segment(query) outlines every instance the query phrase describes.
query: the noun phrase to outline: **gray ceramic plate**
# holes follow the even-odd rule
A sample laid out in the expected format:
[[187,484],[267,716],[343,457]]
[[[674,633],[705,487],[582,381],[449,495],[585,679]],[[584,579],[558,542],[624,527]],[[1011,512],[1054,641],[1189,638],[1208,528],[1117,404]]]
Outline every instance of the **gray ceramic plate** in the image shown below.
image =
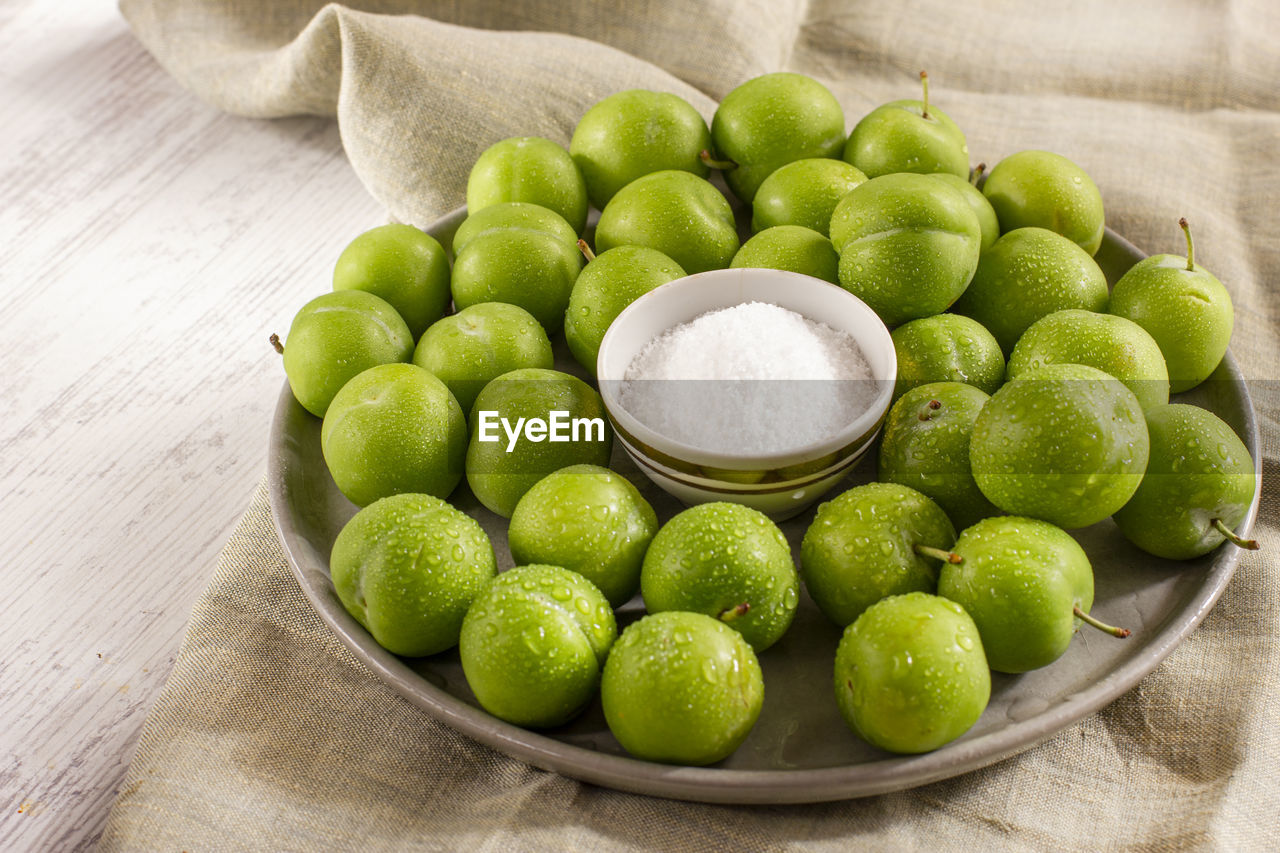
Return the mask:
[[[608,731],[598,700],[570,725],[550,731],[528,731],[496,719],[479,708],[463,677],[456,651],[409,661],[385,652],[344,610],[331,585],[327,560],[336,534],[355,511],[329,478],[320,450],[320,422],[294,401],[286,383],[279,398],[270,437],[269,480],[273,514],[287,558],[314,607],[354,654],[395,690],[439,720],[474,739],[531,764],[603,786],[664,797],[720,803],[782,803],[839,800],[908,788],[973,770],[1029,748],[1119,697],[1159,664],[1204,617],[1232,576],[1240,551],[1229,545],[1190,563],[1171,563],[1148,556],[1128,543],[1109,520],[1075,533],[1093,561],[1096,578],[1095,613],[1108,622],[1130,627],[1134,636],[1122,642],[1095,632],[1080,633],[1064,657],[1045,669],[1019,676],[994,674],[990,706],[964,737],[928,755],[900,757],[874,749],[852,734],[839,716],[832,689],[832,666],[839,633],[804,595],[790,633],[760,656],[767,687],[763,713],[744,746],[720,764],[703,768],[665,766],[628,757]],[[1178,400],[1199,404],[1217,413],[1241,435],[1258,464],[1258,436],[1247,389],[1230,354],[1211,380]],[[453,504],[480,520],[493,542],[502,569],[511,567],[504,520],[483,509],[462,484],[452,497]],[[1096,259],[1112,282],[1143,255],[1110,230]],[[619,449],[613,464],[643,491],[664,521],[681,507],[642,476]],[[428,229],[446,244],[464,215],[460,209]],[[796,551],[814,509],[782,525]],[[851,476],[848,485],[873,479],[873,462],[865,460]],[[621,626],[643,613],[638,598],[619,611]],[[1241,530],[1253,527],[1257,498]],[[573,365],[566,352],[559,353],[564,370]]]

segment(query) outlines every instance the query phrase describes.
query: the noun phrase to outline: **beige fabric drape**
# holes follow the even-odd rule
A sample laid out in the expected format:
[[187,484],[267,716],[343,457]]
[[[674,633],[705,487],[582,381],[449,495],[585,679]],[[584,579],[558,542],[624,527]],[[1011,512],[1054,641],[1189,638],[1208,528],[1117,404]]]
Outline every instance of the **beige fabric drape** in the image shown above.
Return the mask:
[[184,86],[223,109],[261,118],[306,112],[336,116],[352,166],[393,218],[422,225],[462,203],[467,171],[480,150],[508,135],[543,135],[566,143],[581,112],[612,91],[638,86],[673,91],[710,117],[716,99],[750,76],[782,68],[813,74],[833,88],[851,124],[880,101],[916,95],[915,73],[930,70],[933,99],[965,129],[974,159],[992,163],[1022,147],[1055,149],[1081,164],[1102,187],[1110,225],[1147,251],[1181,251],[1177,217],[1187,215],[1197,228],[1198,258],[1229,286],[1238,312],[1233,348],[1250,377],[1266,456],[1259,553],[1248,554],[1215,610],[1157,671],[1108,708],[1023,755],[968,775],[900,794],[828,805],[760,808],[715,807],[646,798],[596,788],[528,767],[459,736],[393,694],[349,655],[313,612],[282,559],[263,490],[255,497],[195,609],[172,676],[151,715],[103,839],[106,849],[351,848],[476,849],[846,849],[851,842],[884,849],[988,846],[1086,849],[1267,846],[1280,824],[1280,578],[1280,500],[1271,485],[1280,473],[1280,322],[1275,297],[1280,277],[1280,6],[1268,1],[1014,4],[1010,3],[658,0],[611,5],[583,0],[362,3],[359,9],[295,0],[123,0],[120,7],[145,45]]

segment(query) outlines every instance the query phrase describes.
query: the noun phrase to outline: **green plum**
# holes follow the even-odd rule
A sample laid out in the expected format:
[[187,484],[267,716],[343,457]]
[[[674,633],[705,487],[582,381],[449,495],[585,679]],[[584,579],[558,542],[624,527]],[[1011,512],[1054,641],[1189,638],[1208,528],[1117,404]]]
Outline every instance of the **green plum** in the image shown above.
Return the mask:
[[473,214],[491,205],[507,202],[527,202],[550,209],[563,217],[577,234],[583,233],[589,208],[587,190],[581,173],[568,152],[552,140],[536,137],[512,137],[494,144],[483,152],[472,167],[467,181],[466,198],[468,212]]
[[578,234],[560,214],[539,205],[525,202],[505,202],[489,206],[469,215],[458,228],[452,239],[452,248],[456,257],[470,241],[481,234],[494,230],[523,229],[544,232],[558,238],[570,246],[577,246]]
[[1245,519],[1257,488],[1254,464],[1246,447],[1228,425],[1206,409],[1184,404],[1172,404],[1149,409],[1146,414],[1150,443],[1150,457],[1143,481],[1128,502],[1114,514],[1114,521],[1128,539],[1147,552],[1168,559],[1190,559],[1209,552],[1226,540],[1246,549],[1258,549],[1258,542],[1238,536],[1233,529]]
[[601,592],[582,576],[556,565],[525,565],[510,569],[488,583],[474,600],[461,625],[459,653],[465,679],[482,707],[493,715],[520,726],[544,728],[562,725],[578,714],[596,694],[604,662],[617,637],[616,618]]
[[570,244],[546,232],[520,228],[487,231],[472,238],[455,260],[451,285],[455,306],[459,309],[486,302],[504,302],[517,305],[532,314],[551,336],[561,331],[573,285],[583,265],[583,259],[575,244]]
[[508,531],[509,548],[516,563],[546,563],[565,567],[580,574],[596,585],[614,607],[624,604],[638,591],[643,557],[659,526],[654,510],[630,481],[607,468],[589,465],[573,465],[554,472],[540,480],[521,497],[512,514]]
[[761,183],[778,168],[798,160],[812,158],[839,158],[845,139],[845,118],[840,104],[827,88],[811,77],[789,72],[776,72],[751,79],[732,90],[723,98],[712,120],[711,134],[718,161],[711,164],[725,169],[725,179],[733,193],[746,204],[751,204]]
[[449,303],[450,268],[444,249],[433,237],[410,225],[389,224],[366,231],[356,238],[343,250],[335,266],[333,277],[333,290],[360,290],[369,292],[384,299],[402,316],[415,341],[427,327],[445,314]]
[[936,587],[938,559],[943,558],[955,539],[955,529],[943,510],[932,500],[914,489],[891,483],[870,483],[849,489],[831,501],[821,504],[801,543],[801,571],[810,596],[829,619],[841,627],[851,624],[869,607],[886,597],[915,591],[933,592]]
[[583,115],[574,132],[568,149],[584,178],[591,202],[601,210],[623,186],[640,177],[657,171],[682,170],[705,179],[710,170],[699,156],[712,145],[706,121],[687,101],[673,94],[637,89],[614,93],[597,103]]
[[891,101],[873,110],[856,124],[843,150],[843,159],[855,166],[871,178],[894,173],[948,173],[967,180],[969,173],[969,150],[963,133],[951,118],[928,102],[928,78],[926,72],[920,72],[924,99]]
[[794,225],[807,227],[827,237],[832,214],[839,200],[853,188],[867,180],[867,176],[855,167],[843,161],[826,158],[807,158],[783,165],[768,176],[760,185],[752,201],[752,229],[757,232],[780,225]]
[[898,367],[894,394],[896,399],[917,386],[933,382],[952,381],[969,384],[989,394],[993,393],[1004,383],[1005,361],[999,344],[986,328],[971,318],[955,314],[940,314],[911,321],[895,329],[891,335],[896,354]]
[[996,213],[1002,231],[1006,233],[1025,227],[1040,227],[1059,233],[1080,247],[1091,256],[1096,254],[1101,244],[1105,228],[1103,202],[1096,184],[1079,166],[1063,156],[1045,151],[1028,150],[1013,154],[1000,161],[986,178],[983,191]]
[[872,178],[846,194],[835,208],[830,225],[831,240],[840,255],[839,276],[841,285],[868,304],[888,326],[943,312],[965,291],[978,265],[982,234],[977,218],[960,192],[929,176],[905,173]]
[[335,590],[345,609],[385,648],[400,656],[417,657],[435,654],[455,646],[469,605],[497,572],[493,547],[478,522],[435,496],[407,493],[382,498],[359,511],[339,532],[331,551],[330,570]]
[[1167,403],[1169,396],[1169,381],[1164,359],[1157,343],[1141,326],[1121,317],[1075,309],[1066,309],[1043,317],[1025,331],[1011,353],[1007,368],[1007,377],[1012,380],[1025,372],[1053,363],[1072,363],[1090,365],[1122,381],[1137,397],[1144,410]]
[[478,394],[489,381],[505,373],[522,368],[552,368],[554,360],[553,348],[544,329],[532,315],[518,306],[500,302],[486,302],[469,306],[436,322],[424,333],[414,352],[413,362],[432,373],[447,385],[465,413],[469,413]]
[[467,481],[478,500],[491,511],[509,519],[520,498],[537,482],[555,470],[579,463],[607,467],[612,451],[612,435],[600,396],[590,385],[576,377],[550,369],[526,368],[505,373],[488,383],[477,397],[470,414],[471,436],[466,451],[465,469]]
[[887,483],[894,483],[917,490],[938,504],[957,527],[967,526],[982,518],[1000,513],[980,491],[972,475],[969,452],[974,423],[989,396],[977,387],[957,382],[935,382],[913,388],[894,404],[885,421],[878,459],[878,478]]
[[659,251],[641,246],[618,246],[591,258],[577,279],[572,290],[564,325],[565,340],[576,360],[594,376],[599,348],[606,332],[613,321],[631,302],[660,285],[684,276],[685,272],[676,262]]
[[632,755],[646,760],[687,765],[706,765],[722,760],[739,747],[751,731],[763,706],[764,680],[756,655],[742,635],[715,619],[699,613],[665,612],[646,616],[625,628],[605,663],[600,689],[606,722],[618,742]]
[[1055,232],[1035,227],[1025,227],[1004,234],[983,254],[968,288],[955,304],[954,311],[975,319],[992,333],[1005,353],[1009,353],[1023,333],[1037,320],[1056,311],[1073,308],[1102,313],[1107,308],[1108,292],[1106,278],[1092,257],[1078,246]]
[[[1000,236],[1000,227],[995,211],[980,189],[971,181],[948,172],[936,172],[931,175],[958,190],[964,197],[978,219],[981,233],[981,251],[986,252]],[[974,179],[980,177],[985,164],[979,164],[974,173]]]
[[961,605],[977,625],[990,667],[998,672],[1019,673],[1043,667],[1064,654],[1082,620],[1120,637],[1129,635],[1127,630],[1106,626],[1088,616],[1094,597],[1093,569],[1082,547],[1061,528],[1033,518],[1009,516],[985,519],[963,531],[953,550],[961,560],[942,566],[937,592]]
[[970,444],[970,459],[976,484],[993,504],[1010,514],[1036,517],[1066,528],[1084,527],[1102,520],[1122,507],[1138,487],[1149,458],[1149,438],[1141,407],[1135,395],[1118,380],[1088,365],[1054,364],[1025,372],[996,391],[977,417]]
[[323,417],[337,392],[352,378],[366,369],[380,364],[409,361],[413,352],[413,335],[398,312],[383,299],[361,290],[328,292],[308,302],[294,317],[284,347],[274,335],[271,342],[283,353],[283,365],[294,397],[312,414]]
[[602,212],[596,230],[596,248],[601,254],[612,248],[628,245],[643,246],[664,253],[689,274],[727,267],[740,244],[732,209],[724,196],[707,181],[685,171],[667,170],[646,175],[630,183],[615,195]]
[[969,615],[956,603],[921,591],[886,598],[867,609],[844,633],[835,654],[834,682],[837,705],[849,727],[867,742],[894,753],[917,754],[937,749],[968,731],[984,712],[990,698],[991,682],[980,633]]
[[389,364],[372,367],[350,380],[335,397],[323,420],[320,446],[329,471],[341,492],[353,503],[363,507],[380,498],[399,493],[423,493],[445,499],[455,488],[463,475],[467,436],[465,415],[445,384],[428,371],[414,364]]
[[787,540],[775,524],[759,511],[734,503],[714,502],[691,507],[676,515],[659,530],[645,554],[641,574],[641,591],[648,612],[679,611],[699,612],[723,621],[741,633],[756,651],[763,651],[781,638],[792,622],[797,607],[799,582]]
[[1190,230],[1185,218],[1180,220],[1187,242],[1187,258],[1166,254],[1151,256],[1134,265],[1114,286],[1109,310],[1142,326],[1159,345],[1167,366],[1172,393],[1180,393],[1199,385],[1215,370],[1225,354],[1232,332],[1234,313],[1230,294],[1218,279],[1196,263]]
[[762,230],[749,239],[738,251],[729,265],[733,268],[764,268],[791,271],[822,279],[835,284],[839,283],[838,270],[839,258],[829,239],[809,228],[796,225],[781,225]]

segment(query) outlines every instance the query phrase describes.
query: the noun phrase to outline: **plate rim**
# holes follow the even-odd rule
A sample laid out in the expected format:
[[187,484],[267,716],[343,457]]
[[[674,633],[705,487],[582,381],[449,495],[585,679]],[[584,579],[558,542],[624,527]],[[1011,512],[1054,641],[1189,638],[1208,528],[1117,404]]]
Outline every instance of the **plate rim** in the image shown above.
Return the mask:
[[[1206,618],[1233,576],[1241,555],[1240,548],[1228,547],[1215,558],[1192,599],[1166,622],[1143,652],[1068,699],[1000,729],[972,738],[958,740],[933,752],[823,768],[764,770],[666,765],[622,755],[601,752],[507,723],[439,688],[381,646],[347,612],[335,594],[326,566],[304,566],[286,493],[288,415],[295,402],[286,379],[273,414],[268,446],[268,488],[273,526],[289,566],[313,608],[349,651],[395,692],[446,725],[480,743],[542,769],[617,790],[665,798],[719,804],[795,804],[846,800],[908,789],[977,770],[1034,747],[1119,698],[1151,672]],[[1221,363],[1240,396],[1245,436],[1241,436],[1258,470],[1260,449],[1256,415],[1248,385],[1229,349]],[[433,234],[449,234],[466,215],[462,206],[437,220],[425,230]],[[1254,498],[1238,530],[1246,537],[1252,529],[1259,509],[1261,477],[1256,475]],[[1127,254],[1146,255],[1108,227],[1104,236]]]

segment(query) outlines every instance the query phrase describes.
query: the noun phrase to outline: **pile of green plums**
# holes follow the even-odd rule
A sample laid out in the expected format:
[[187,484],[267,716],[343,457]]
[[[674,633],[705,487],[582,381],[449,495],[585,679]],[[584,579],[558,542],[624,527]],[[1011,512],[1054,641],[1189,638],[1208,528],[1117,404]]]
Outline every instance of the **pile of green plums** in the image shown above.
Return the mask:
[[[882,750],[911,754],[936,749],[969,731],[990,701],[993,672],[1023,673],[1061,658],[1081,624],[1126,636],[1093,616],[1094,580],[1090,558],[1068,531],[1110,519],[1135,546],[1170,561],[1197,557],[1238,536],[1258,486],[1250,454],[1230,426],[1205,409],[1169,398],[1203,383],[1221,363],[1233,328],[1232,302],[1223,284],[1197,264],[1186,220],[1187,255],[1156,255],[1135,265],[1111,288],[1094,258],[1105,236],[1102,197],[1087,173],[1060,154],[1025,150],[972,170],[964,132],[928,98],[896,100],[873,109],[848,131],[842,105],[822,83],[801,74],[769,73],[727,93],[709,120],[677,95],[637,89],[613,93],[585,111],[566,146],[537,136],[497,140],[479,152],[466,184],[467,216],[443,244],[410,224],[382,225],[356,237],[337,258],[331,290],[300,309],[283,344],[273,336],[297,403],[321,420],[320,445],[335,486],[360,509],[336,537],[329,567],[343,606],[387,650],[410,658],[456,651],[475,700],[493,715],[523,727],[561,727],[598,699],[617,742],[638,758],[701,765],[723,760],[748,738],[764,703],[761,656],[783,639],[798,613],[802,587],[843,636],[831,653],[835,705],[855,733]],[[860,297],[892,330],[898,381],[877,452],[879,481],[851,488],[818,507],[797,550],[764,514],[729,501],[698,505],[662,520],[628,478],[610,469],[612,435],[593,381],[601,340],[621,311],[653,289],[692,273],[743,266],[783,269],[823,279]],[[475,519],[447,502],[462,482],[485,509],[505,518],[512,569],[500,573],[492,542]],[[559,443],[531,425],[557,413],[601,426]],[[578,363],[569,373],[555,369],[565,351]],[[648,616],[627,612],[638,593]]]

